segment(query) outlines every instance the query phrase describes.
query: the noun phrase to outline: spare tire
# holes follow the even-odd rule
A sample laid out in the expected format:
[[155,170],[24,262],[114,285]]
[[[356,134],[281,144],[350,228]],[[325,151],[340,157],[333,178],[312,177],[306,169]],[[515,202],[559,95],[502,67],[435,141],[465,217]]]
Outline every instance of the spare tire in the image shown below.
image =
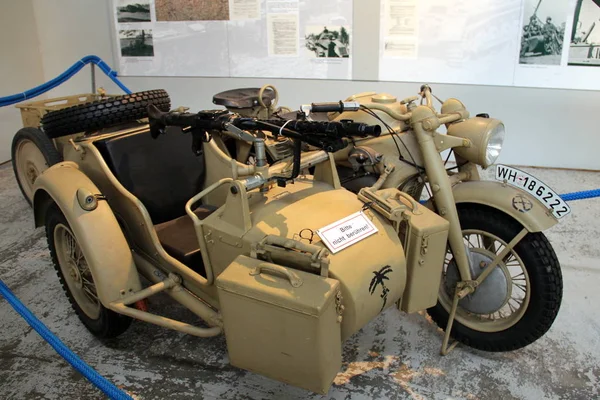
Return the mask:
[[165,90],[159,89],[140,92],[108,98],[49,112],[42,117],[41,124],[44,131],[50,138],[57,138],[75,133],[101,129],[110,126],[147,118],[147,105],[152,104],[166,112],[170,110],[170,98]]

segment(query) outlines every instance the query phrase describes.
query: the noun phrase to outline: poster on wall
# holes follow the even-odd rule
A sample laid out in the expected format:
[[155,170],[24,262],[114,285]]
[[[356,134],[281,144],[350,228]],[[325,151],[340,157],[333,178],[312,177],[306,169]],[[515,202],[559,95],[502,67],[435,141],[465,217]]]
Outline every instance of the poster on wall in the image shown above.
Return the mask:
[[113,0],[114,19],[120,71],[120,75],[165,76],[265,77],[332,79],[351,79],[351,54],[352,0]]
[[352,0],[289,0],[285,1],[275,0],[262,0],[261,18],[257,20],[230,21],[229,28],[230,74],[235,77],[265,77],[327,79],[351,79],[351,57]]
[[[531,21],[535,18],[536,27],[532,28],[533,34],[522,32],[523,41],[532,41],[525,48],[521,48],[521,54],[526,53],[520,59],[527,59],[527,64],[520,63],[516,66],[513,84],[517,86],[546,87],[552,88],[600,90],[600,69],[593,66],[600,66],[600,35],[596,30],[596,25],[600,23],[600,0],[549,0],[537,1],[525,0],[523,18]],[[560,55],[555,54],[560,46]],[[527,22],[528,26],[534,22]]]
[[591,66],[596,67],[600,66],[600,25],[600,0],[583,0],[578,2],[573,15],[572,30],[570,38],[570,44],[568,58],[568,64],[575,66]]
[[461,0],[450,2],[446,0],[430,0],[426,2],[415,0],[381,0],[381,28],[379,80],[504,85],[511,84],[517,55],[522,0]]
[[554,65],[560,65],[563,52],[563,44],[566,28],[566,23],[569,3],[565,1],[548,0],[544,1],[538,0],[525,0],[522,22],[519,63],[523,64]]
[[379,80],[437,83],[469,84],[580,89],[600,89],[600,68],[592,68],[600,65],[600,17],[600,0],[507,0],[500,2],[493,0],[458,0],[451,3],[444,0],[431,0],[425,3],[414,0],[381,0],[381,16]]

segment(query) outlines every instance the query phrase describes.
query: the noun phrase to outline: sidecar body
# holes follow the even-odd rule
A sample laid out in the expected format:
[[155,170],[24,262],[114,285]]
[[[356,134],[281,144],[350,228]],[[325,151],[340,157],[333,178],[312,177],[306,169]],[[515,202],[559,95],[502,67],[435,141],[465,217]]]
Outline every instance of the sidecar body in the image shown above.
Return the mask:
[[[268,184],[248,191],[241,178],[252,176],[254,165],[239,162],[240,153],[249,154],[252,150],[215,132],[194,151],[193,137],[178,128],[167,128],[167,134],[153,139],[146,119],[79,134],[63,148],[63,161],[45,170],[35,181],[33,199],[36,226],[46,226],[54,261],[84,324],[100,337],[107,332],[93,329],[116,315],[120,318],[134,318],[201,337],[225,334],[232,364],[312,391],[326,393],[341,365],[341,343],[386,309],[395,306],[410,313],[435,305],[447,239],[448,222],[422,206],[399,198],[396,190],[357,195],[342,188],[332,156],[320,150],[302,154],[302,174],[286,185]],[[145,299],[163,291],[204,320],[204,326],[193,325],[158,315],[149,310]],[[283,161],[269,167],[284,171],[290,164]],[[327,245],[326,240],[345,244],[338,249]],[[145,288],[139,275],[143,275],[151,284]],[[73,238],[65,242],[60,239],[63,233]],[[276,150],[277,141],[265,141]]]

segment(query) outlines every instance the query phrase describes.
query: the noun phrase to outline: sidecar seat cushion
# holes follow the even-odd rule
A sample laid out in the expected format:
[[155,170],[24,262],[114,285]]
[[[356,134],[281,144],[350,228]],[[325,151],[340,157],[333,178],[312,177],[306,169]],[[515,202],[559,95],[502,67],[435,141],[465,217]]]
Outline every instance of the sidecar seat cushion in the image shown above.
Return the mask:
[[149,131],[121,135],[99,140],[94,142],[110,169],[122,185],[142,202],[148,211],[154,224],[158,224],[172,220],[185,214],[185,203],[192,197],[201,191],[204,179],[205,168],[203,155],[196,156],[192,150],[192,138],[190,134],[183,134],[180,129],[170,127],[166,134],[153,139]]
[[[161,244],[167,253],[187,266],[205,277],[205,273],[199,246],[192,219],[187,214],[175,219],[154,226]],[[201,219],[204,219],[217,209],[215,207],[206,205],[198,208],[193,212]]]

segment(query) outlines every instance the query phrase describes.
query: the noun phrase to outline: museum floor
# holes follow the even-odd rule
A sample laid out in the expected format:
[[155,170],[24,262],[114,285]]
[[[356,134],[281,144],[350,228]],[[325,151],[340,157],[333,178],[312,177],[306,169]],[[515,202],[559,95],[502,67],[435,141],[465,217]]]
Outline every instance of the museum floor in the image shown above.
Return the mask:
[[[140,399],[219,398],[235,399],[282,398],[319,398],[348,399],[394,398],[437,399],[455,398],[476,399],[520,398],[578,399],[597,398],[600,394],[600,214],[600,198],[571,202],[572,214],[547,233],[562,263],[564,279],[564,300],[555,324],[542,339],[522,350],[501,354],[484,353],[460,346],[448,356],[440,357],[441,331],[420,314],[407,315],[390,308],[344,344],[344,366],[327,396],[320,396],[229,366],[224,337],[201,339],[140,322],[134,322],[130,329],[119,338],[103,343],[89,334],[71,310],[51,265],[43,229],[33,229],[32,213],[17,187],[10,164],[0,167],[0,277],[37,316],[72,349],[101,374]],[[4,300],[0,297],[0,399],[100,399],[104,397],[97,389],[68,365]],[[600,188],[600,173],[531,169],[526,169],[560,193]],[[151,299],[150,307],[160,312],[194,322],[194,316],[165,296]]]

